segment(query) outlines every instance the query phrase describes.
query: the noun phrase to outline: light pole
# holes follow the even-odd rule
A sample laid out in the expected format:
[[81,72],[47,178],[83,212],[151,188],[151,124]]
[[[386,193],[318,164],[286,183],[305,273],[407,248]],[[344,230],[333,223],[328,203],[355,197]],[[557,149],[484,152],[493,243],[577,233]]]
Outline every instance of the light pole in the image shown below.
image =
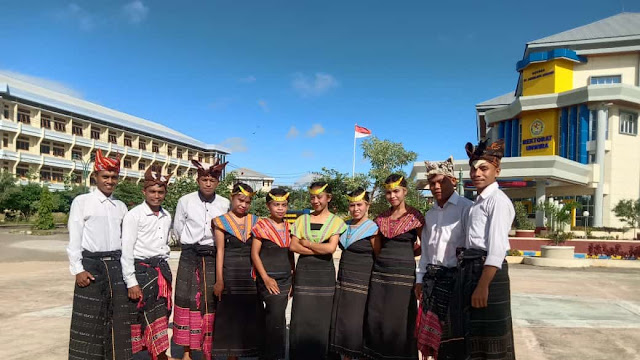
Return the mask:
[[587,237],[587,232],[588,216],[590,215],[588,211],[584,211],[582,215],[583,215],[585,230],[585,240]]

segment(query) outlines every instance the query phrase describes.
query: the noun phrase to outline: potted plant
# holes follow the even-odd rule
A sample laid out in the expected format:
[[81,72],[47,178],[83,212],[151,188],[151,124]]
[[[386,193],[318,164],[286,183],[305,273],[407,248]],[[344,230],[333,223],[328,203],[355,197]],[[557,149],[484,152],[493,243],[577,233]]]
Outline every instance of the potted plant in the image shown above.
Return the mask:
[[563,204],[555,202],[547,202],[539,205],[539,209],[544,211],[547,218],[551,226],[548,226],[551,230],[548,236],[552,245],[545,245],[541,246],[541,257],[551,258],[574,259],[575,247],[562,245],[575,236],[572,232],[564,232],[571,219],[572,210],[579,207],[578,203],[571,201]]
[[515,213],[515,217],[516,237],[526,237],[535,238],[535,225],[528,217],[528,211],[526,206],[521,202],[514,202]]

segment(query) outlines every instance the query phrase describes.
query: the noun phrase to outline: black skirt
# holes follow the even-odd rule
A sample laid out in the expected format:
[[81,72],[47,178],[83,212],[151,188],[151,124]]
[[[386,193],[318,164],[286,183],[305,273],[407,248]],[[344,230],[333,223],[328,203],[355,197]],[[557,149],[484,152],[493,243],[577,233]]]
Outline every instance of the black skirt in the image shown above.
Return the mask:
[[370,237],[368,237],[357,241],[342,251],[333,304],[330,343],[330,348],[332,352],[351,357],[361,357],[363,345],[363,326],[371,272],[373,264],[373,252]]
[[135,302],[129,301],[127,289],[122,274],[122,269],[120,261],[120,251],[106,252],[93,252],[83,251],[82,266],[96,279],[85,287],[75,286],[70,330],[69,359],[80,360],[100,360],[104,359],[127,360],[132,359],[131,325],[136,316]]
[[396,360],[417,359],[418,355],[416,340],[414,335],[417,310],[417,302],[413,289],[415,282],[415,273],[416,265],[413,252],[413,245],[417,236],[416,229],[406,233],[401,234],[391,239],[383,238],[382,248],[380,254],[375,260],[371,277],[365,322],[364,352],[366,356],[375,359]]
[[243,243],[232,235],[225,232],[225,249],[223,270],[224,288],[221,301],[217,304],[213,345],[213,355],[218,357],[227,356],[235,356],[248,357],[257,356],[261,350],[262,336],[261,326],[264,322],[263,317],[263,308],[258,296],[254,280],[251,275],[252,267],[250,255],[252,238]]
[[332,254],[325,255],[300,255],[296,267],[296,274],[293,289],[293,298],[290,331],[290,360],[300,359],[304,360],[311,359],[327,359],[328,353],[332,309],[333,305],[333,297],[335,290],[335,269]]
[[263,240],[260,253],[260,258],[268,275],[276,281],[280,290],[280,294],[274,295],[268,291],[262,279],[259,275],[256,280],[256,284],[260,297],[263,302],[265,307],[264,346],[261,359],[284,359],[286,355],[286,309],[288,302],[288,296],[291,289],[291,266],[289,260],[289,249],[281,247],[269,240]]

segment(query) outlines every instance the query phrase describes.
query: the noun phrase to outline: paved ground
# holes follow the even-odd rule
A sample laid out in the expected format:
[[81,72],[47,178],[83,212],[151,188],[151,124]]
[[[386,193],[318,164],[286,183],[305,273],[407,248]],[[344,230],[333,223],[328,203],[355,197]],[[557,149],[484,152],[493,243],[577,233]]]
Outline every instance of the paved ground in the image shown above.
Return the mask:
[[[520,265],[511,267],[512,291],[512,304],[517,357],[521,360],[548,359],[578,360],[591,359],[640,359],[640,271],[620,269],[550,269]],[[15,234],[0,233],[0,316],[5,322],[0,335],[0,358],[21,359],[66,359],[73,284],[73,279],[68,272],[65,250],[66,235],[39,237]],[[178,262],[174,259],[171,263],[174,269]]]

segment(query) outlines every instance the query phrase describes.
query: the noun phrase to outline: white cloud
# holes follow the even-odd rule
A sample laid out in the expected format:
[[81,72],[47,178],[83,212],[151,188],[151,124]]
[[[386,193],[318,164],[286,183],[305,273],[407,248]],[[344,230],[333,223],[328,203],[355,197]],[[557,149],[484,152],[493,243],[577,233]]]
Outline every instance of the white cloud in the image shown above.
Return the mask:
[[297,179],[294,183],[294,187],[308,187],[319,175],[311,173],[309,173],[304,175]]
[[311,97],[323,95],[333,88],[339,87],[339,82],[332,75],[324,73],[316,73],[313,77],[300,73],[294,73],[291,85],[294,90],[302,97]]
[[229,97],[221,97],[215,99],[211,102],[209,106],[213,109],[223,109],[229,106],[234,100],[233,98]]
[[222,146],[229,149],[232,152],[238,153],[241,152],[247,152],[248,148],[246,144],[246,139],[239,137],[232,137],[225,140],[221,143]]
[[306,132],[306,136],[309,137],[315,137],[324,133],[325,131],[324,127],[320,124],[316,123],[317,124],[313,124],[311,128]]
[[288,132],[286,136],[286,138],[293,139],[291,138],[295,138],[299,136],[299,132],[298,130],[295,126],[291,126],[291,127]]
[[270,110],[268,106],[268,104],[265,100],[261,99],[260,98],[257,102],[257,103],[260,107],[265,113],[268,113]]
[[310,150],[306,150],[302,152],[301,155],[302,158],[306,158],[309,159],[314,157],[315,155],[316,154],[312,151]]
[[61,82],[45,78],[24,74],[17,72],[9,70],[0,69],[0,74],[19,80],[41,87],[61,93],[74,97],[78,98],[82,98],[83,96],[81,92]]
[[96,24],[93,15],[75,3],[69,3],[65,8],[58,12],[57,17],[64,21],[69,20],[77,23],[80,29],[88,31],[94,28]]
[[239,82],[244,83],[253,83],[257,81],[256,77],[252,75],[249,75],[245,77],[239,79]]
[[122,7],[122,11],[126,19],[132,24],[139,24],[145,20],[149,12],[149,7],[144,5],[144,3],[140,0],[135,0],[126,4]]

